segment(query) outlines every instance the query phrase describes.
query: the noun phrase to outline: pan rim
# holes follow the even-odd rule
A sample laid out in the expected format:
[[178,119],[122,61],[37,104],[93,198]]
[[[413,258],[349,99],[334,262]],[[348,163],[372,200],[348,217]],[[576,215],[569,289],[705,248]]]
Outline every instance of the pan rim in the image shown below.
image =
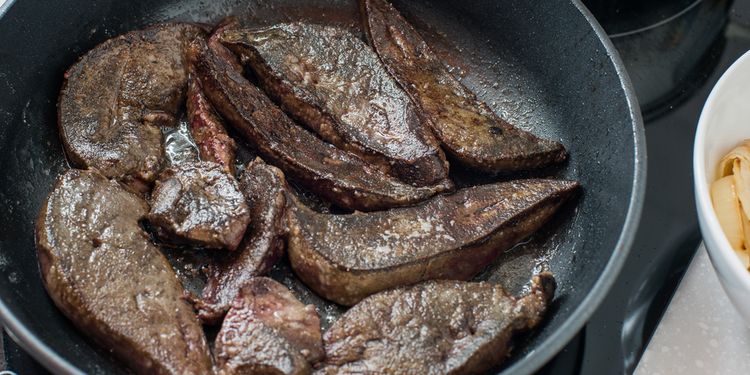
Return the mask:
[[0,18],[2,18],[15,2],[15,0],[5,0],[3,3],[3,0],[0,0]]
[[[510,366],[503,369],[500,373],[509,373],[530,374],[538,370],[548,362],[576,335],[597,309],[613,285],[623,266],[631,249],[640,220],[644,201],[646,182],[646,162],[645,129],[633,86],[618,52],[602,27],[580,0],[571,0],[572,5],[576,7],[592,28],[594,33],[602,44],[615,69],[627,101],[634,138],[634,160],[633,183],[627,212],[621,232],[609,261],[591,290],[582,302],[560,326],[531,353]],[[4,301],[0,300],[0,320],[13,340],[42,365],[53,373],[70,374],[84,374],[83,372],[37,337],[12,313]],[[0,7],[1,19],[16,1],[6,0]]]
[[[61,356],[54,350],[35,335],[24,325],[19,320],[10,310],[4,301],[0,298],[0,322],[10,338],[44,367],[48,370],[56,374],[67,374],[84,375],[84,373],[66,359]],[[16,0],[5,0],[0,6],[0,20],[4,17],[9,9],[15,4]]]
[[572,3],[591,26],[613,64],[625,94],[633,127],[634,143],[634,159],[633,186],[626,216],[621,232],[610,259],[590,292],[562,325],[525,358],[502,370],[499,374],[531,374],[539,370],[567,345],[588,321],[607,295],[620,273],[631,250],[640,221],[645,196],[647,175],[645,130],[642,116],[633,85],[618,52],[605,31],[581,0],[572,0]]

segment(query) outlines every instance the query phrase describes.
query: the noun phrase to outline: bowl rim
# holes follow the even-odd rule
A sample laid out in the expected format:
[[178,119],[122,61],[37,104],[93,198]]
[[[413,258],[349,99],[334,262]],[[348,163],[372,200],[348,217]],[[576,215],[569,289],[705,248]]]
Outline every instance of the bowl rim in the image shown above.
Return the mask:
[[710,195],[705,162],[706,156],[706,141],[709,130],[712,126],[713,113],[717,111],[717,100],[720,93],[724,91],[740,69],[750,69],[750,50],[735,61],[723,74],[711,91],[703,107],[699,119],[694,143],[693,158],[693,174],[697,211],[702,223],[701,227],[703,238],[709,238],[711,242],[715,242],[717,246],[706,246],[710,255],[721,258],[722,263],[727,264],[734,279],[742,284],[745,290],[750,291],[750,272],[741,263],[739,258],[735,253],[721,227],[714,209]]

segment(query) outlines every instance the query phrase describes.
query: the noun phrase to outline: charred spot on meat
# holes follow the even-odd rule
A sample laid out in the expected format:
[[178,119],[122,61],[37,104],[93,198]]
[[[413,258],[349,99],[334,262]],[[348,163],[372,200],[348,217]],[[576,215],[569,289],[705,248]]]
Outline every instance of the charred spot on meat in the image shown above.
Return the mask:
[[69,170],[59,177],[55,186],[41,210],[36,229],[37,250],[44,284],[51,298],[64,314],[84,333],[128,364],[135,372],[162,374],[203,374],[211,372],[212,362],[204,334],[190,306],[182,299],[183,289],[167,260],[151,242],[137,222],[149,212],[146,201],[95,171]]
[[415,187],[400,181],[371,166],[360,158],[323,141],[294,123],[259,90],[237,71],[232,65],[210,50],[204,41],[197,40],[190,46],[190,55],[198,77],[206,95],[217,110],[267,161],[283,170],[287,175],[317,194],[340,207],[367,211],[412,204],[452,188],[452,184],[447,181],[438,185],[426,187]]
[[480,374],[499,366],[509,355],[513,337],[535,328],[543,318],[556,288],[554,278],[547,272],[533,277],[529,293],[521,297],[510,296],[502,287],[493,284],[456,281],[432,281],[405,288],[387,291],[369,297],[350,309],[325,333],[324,340],[327,357],[320,374],[368,373],[374,369],[379,373],[440,374]]
[[62,140],[70,161],[78,167],[95,168],[106,176],[120,179],[141,192],[147,192],[162,166],[163,152],[161,126],[174,126],[177,120],[177,113],[184,101],[187,84],[188,70],[185,49],[189,42],[204,35],[204,31],[196,25],[176,23],[153,26],[143,30],[133,31],[109,40],[99,45],[85,55],[66,72],[64,85],[60,94],[58,106],[58,119]]
[[250,64],[266,91],[287,113],[314,131],[325,140],[343,149],[354,152],[406,182],[419,186],[438,184],[447,179],[447,163],[428,127],[422,125],[416,109],[409,98],[383,67],[377,56],[359,37],[342,28],[304,23],[277,24],[264,29],[228,31],[221,34],[221,40]]
[[282,257],[285,248],[287,187],[283,174],[279,169],[266,164],[258,158],[246,166],[240,177],[240,187],[250,207],[251,222],[238,249],[230,254],[224,254],[208,267],[207,281],[200,300],[196,304],[199,318],[206,323],[216,323],[230,307],[241,287],[255,276],[265,274]]
[[543,180],[531,179],[471,187],[461,190],[451,195],[438,196],[420,205],[384,211],[346,215],[329,215],[317,213],[299,204],[293,206],[289,215],[289,230],[288,251],[291,265],[296,275],[318,294],[339,304],[352,305],[368,295],[390,288],[431,279],[446,279],[467,280],[474,276],[494,260],[497,255],[533,233],[555,213],[560,206],[578,190],[578,183],[569,181]]
[[152,194],[150,211],[147,217],[150,223],[155,226],[157,235],[167,242],[175,244],[190,244],[213,248],[223,248],[235,250],[242,239],[250,219],[249,209],[237,183],[233,176],[224,171],[221,165],[211,162],[200,162],[196,163],[186,163],[171,167],[161,174]]
[[301,304],[286,287],[272,279],[260,277],[251,279],[242,287],[224,321],[215,343],[216,360],[221,374],[269,373],[280,374],[309,374],[311,369],[310,363],[315,363],[323,359],[324,355],[319,318],[314,306]]
[[420,35],[387,0],[360,0],[366,32],[370,41],[386,68],[417,105],[448,153],[467,166],[490,172],[507,172],[537,168],[563,161],[567,156],[565,149],[560,143],[539,138],[512,125],[498,116],[472,92],[450,73]]

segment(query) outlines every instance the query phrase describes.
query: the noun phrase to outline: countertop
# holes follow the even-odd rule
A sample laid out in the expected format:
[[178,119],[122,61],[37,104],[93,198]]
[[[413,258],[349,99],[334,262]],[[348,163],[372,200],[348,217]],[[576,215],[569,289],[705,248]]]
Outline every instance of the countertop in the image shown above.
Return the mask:
[[750,374],[750,332],[724,292],[709,259],[705,248],[702,244],[689,267],[635,371],[635,375],[684,374]]

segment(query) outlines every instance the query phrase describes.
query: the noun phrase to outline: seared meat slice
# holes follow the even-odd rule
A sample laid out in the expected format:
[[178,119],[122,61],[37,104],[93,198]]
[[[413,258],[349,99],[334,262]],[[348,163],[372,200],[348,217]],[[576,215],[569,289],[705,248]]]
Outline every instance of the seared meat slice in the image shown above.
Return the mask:
[[358,157],[323,141],[295,124],[258,89],[233,68],[231,64],[207,48],[205,42],[197,40],[191,45],[190,52],[199,79],[206,95],[221,115],[268,161],[282,169],[286,174],[313,192],[343,208],[363,210],[374,210],[415,203],[453,187],[449,182],[429,187],[416,187],[403,183],[372,167]]
[[[190,132],[198,148],[202,160],[215,162],[221,165],[227,173],[234,175],[234,167],[236,151],[236,143],[227,133],[223,122],[205,97],[191,67],[191,77],[189,81],[187,99],[187,113]],[[236,18],[230,16],[219,23],[208,39],[208,44],[215,53],[222,54],[230,61],[235,61],[231,51],[222,45],[218,39],[218,34],[225,30],[237,28],[239,24]],[[242,67],[237,63],[236,68],[241,73]]]
[[281,171],[258,158],[246,166],[240,177],[240,186],[251,209],[250,213],[251,221],[244,238],[237,251],[227,254],[209,267],[207,274],[207,282],[202,294],[201,300],[196,303],[200,320],[209,323],[215,323],[226,313],[241,287],[254,276],[265,274],[283,255],[286,230],[286,182]]
[[59,179],[41,210],[36,229],[37,248],[43,280],[50,297],[62,311],[81,331],[112,352],[137,373],[170,374],[206,374],[212,371],[210,353],[202,330],[190,306],[182,299],[183,289],[166,258],[149,240],[148,236],[140,227],[138,222],[148,211],[148,203],[114,182],[94,171],[67,170]]
[[138,190],[146,192],[161,168],[163,152],[161,125],[172,126],[176,124],[176,115],[185,98],[188,73],[185,49],[189,42],[205,33],[199,26],[178,23],[153,26],[144,30],[134,31],[109,40],[92,49],[65,73],[65,81],[59,97],[58,112],[61,135],[69,159],[78,167],[93,167],[102,172],[105,176],[119,178]]
[[328,215],[316,213],[301,205],[295,205],[290,214],[288,249],[291,266],[302,281],[321,296],[343,305],[352,305],[369,295],[385,289],[431,279],[469,279],[487,266],[497,256],[537,230],[580,186],[575,182],[551,180],[519,180],[510,182],[471,187],[450,195],[438,196],[418,206],[368,213],[357,213],[349,215]]
[[164,171],[155,185],[151,200],[151,208],[147,219],[156,227],[158,236],[173,243],[195,244],[211,248],[225,248],[234,251],[240,243],[250,220],[249,208],[234,177],[223,170],[221,165],[211,162],[182,163]]
[[305,305],[298,301],[286,287],[270,278],[260,277],[249,280],[241,289],[226,317],[215,343],[216,360],[221,374],[254,374],[258,373],[287,374],[306,374],[310,372],[310,363],[316,363],[324,358],[319,317],[313,305]]
[[236,151],[236,145],[233,139],[227,133],[221,120],[203,94],[199,82],[192,77],[189,82],[187,104],[188,123],[191,135],[198,148],[201,160],[209,161],[217,163],[230,175],[234,175],[234,166]]
[[222,34],[226,31],[236,30],[240,28],[240,21],[234,16],[229,16],[220,21],[212,32],[207,42],[209,48],[215,53],[219,55],[221,59],[232,65],[235,71],[242,73],[243,71],[243,67],[237,59],[233,52],[223,45],[220,39]]
[[220,39],[251,65],[266,91],[293,117],[315,131],[325,140],[343,149],[354,152],[403,180],[417,186],[425,186],[441,183],[447,179],[447,163],[428,126],[422,126],[414,104],[383,67],[377,56],[359,37],[342,28],[302,23],[278,24],[259,30],[243,30],[224,32]]
[[423,117],[431,123],[435,135],[442,143],[448,153],[467,166],[490,172],[504,172],[536,168],[563,161],[567,155],[561,143],[541,139],[510,124],[498,116],[472,92],[451,74],[419,34],[387,0],[361,0],[366,31],[373,46],[388,70],[410,96],[421,111]]
[[387,291],[369,297],[350,309],[327,331],[324,339],[327,358],[320,374],[378,373],[403,374],[481,374],[499,365],[509,356],[512,337],[535,328],[543,318],[556,288],[554,278],[547,272],[533,277],[529,294],[519,298],[509,295],[502,287],[490,284],[455,281],[432,281],[405,288]]

